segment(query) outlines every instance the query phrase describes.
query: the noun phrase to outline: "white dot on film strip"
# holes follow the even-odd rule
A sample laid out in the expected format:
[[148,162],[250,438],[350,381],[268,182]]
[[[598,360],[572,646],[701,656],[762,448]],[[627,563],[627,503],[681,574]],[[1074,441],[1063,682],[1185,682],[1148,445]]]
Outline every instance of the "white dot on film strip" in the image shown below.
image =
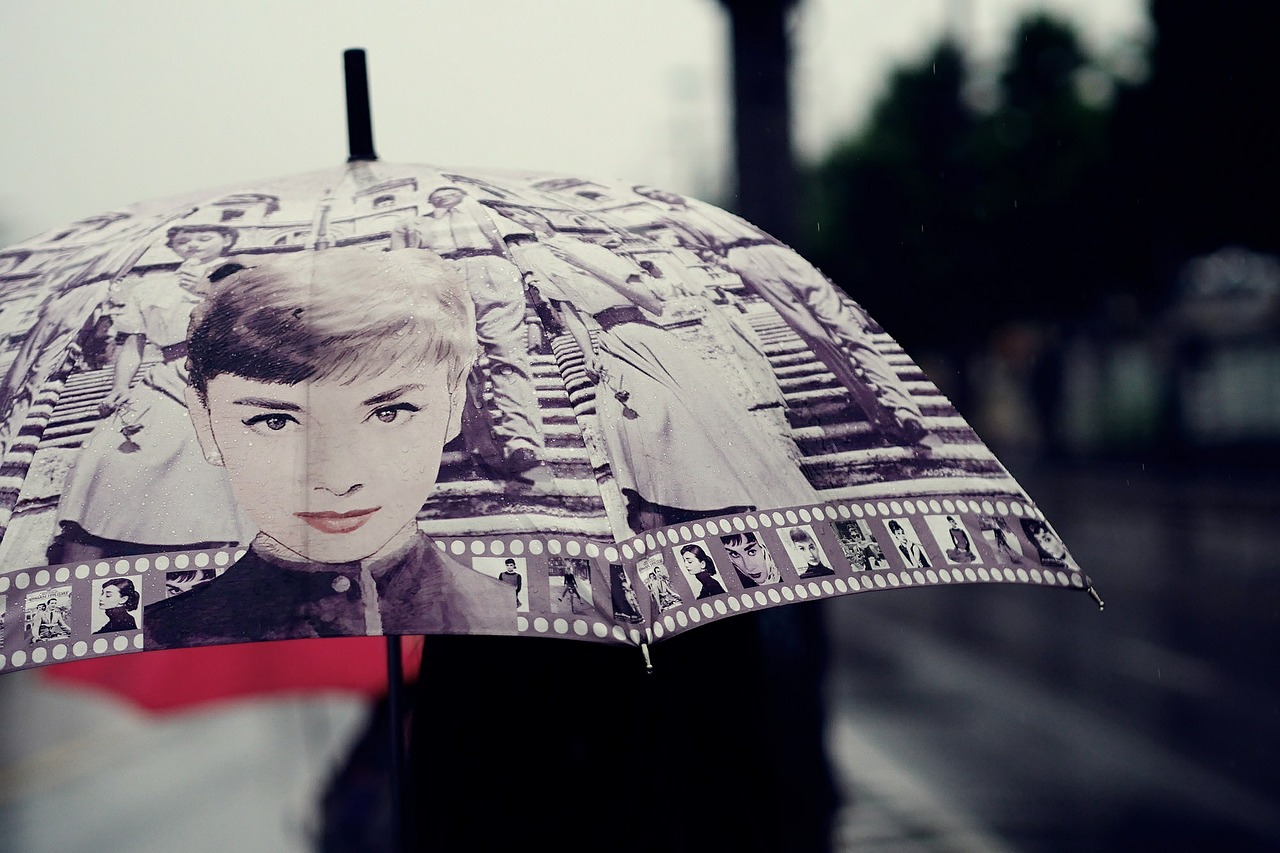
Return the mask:
[[517,630],[520,632],[527,632],[529,628],[529,624],[528,619],[524,616],[517,616]]

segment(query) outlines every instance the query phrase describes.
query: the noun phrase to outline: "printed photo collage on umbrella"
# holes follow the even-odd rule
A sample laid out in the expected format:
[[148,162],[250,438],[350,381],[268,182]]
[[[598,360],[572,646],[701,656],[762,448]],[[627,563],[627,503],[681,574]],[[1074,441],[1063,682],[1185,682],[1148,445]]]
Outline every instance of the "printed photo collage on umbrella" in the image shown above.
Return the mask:
[[[497,581],[512,617],[509,629],[495,621],[485,630],[638,644],[746,610],[855,592],[926,584],[1004,581],[1082,587],[1086,581],[1035,508],[998,501],[945,498],[831,505],[727,516],[650,532],[620,545],[579,540],[508,537],[434,540],[440,558]],[[157,606],[223,575],[246,551],[219,550],[128,558],[0,575],[0,601],[15,600],[13,628],[0,630],[0,668],[17,669],[60,661],[157,647],[146,631],[146,615]],[[357,633],[339,622],[295,613],[311,636],[343,636]],[[359,581],[353,574],[337,574],[329,584],[336,593],[350,591]],[[189,637],[186,646],[229,641],[227,637]],[[418,633],[408,623],[397,632]]]
[[[1030,502],[924,374],[857,306],[790,250],[730,214],[661,190],[560,178],[467,175],[365,163],[242,192],[92,219],[0,253],[0,280],[19,292],[4,353],[0,567],[52,566],[54,578],[94,567],[92,629],[114,634],[112,651],[143,614],[150,647],[338,634],[513,631],[510,587],[556,588],[554,614],[576,615],[608,589],[609,604],[647,597],[664,606],[735,588],[723,543],[709,540],[630,580],[624,571],[596,574],[571,554],[531,573],[509,554],[464,567],[438,553],[442,538],[539,532],[596,543],[728,514],[895,493],[923,472],[935,494],[981,481],[984,493]],[[795,523],[770,548],[785,572],[822,578],[840,547],[816,526]],[[887,552],[928,568],[913,524],[900,522],[869,537],[859,529],[859,568],[881,569]],[[17,609],[31,642],[66,639],[69,589]],[[1020,544],[1007,518],[976,532],[1011,564],[1053,535],[1022,531],[1034,544]],[[102,578],[139,554],[166,564],[165,599],[157,579],[142,590]],[[959,519],[941,519],[923,532],[948,542],[941,561],[959,564],[978,547]],[[214,564],[177,566],[180,552],[204,553]],[[870,545],[884,531],[897,538],[877,550]]]

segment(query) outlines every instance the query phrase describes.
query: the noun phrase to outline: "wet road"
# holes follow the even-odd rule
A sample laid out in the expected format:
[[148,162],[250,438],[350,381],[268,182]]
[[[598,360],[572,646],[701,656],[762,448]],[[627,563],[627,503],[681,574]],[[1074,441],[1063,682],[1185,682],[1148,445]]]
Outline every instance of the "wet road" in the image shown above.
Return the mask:
[[831,677],[832,747],[851,797],[840,827],[841,850],[1089,850],[1280,849],[1280,680],[1273,657],[1280,649],[1280,481],[1259,475],[1158,473],[1136,464],[1084,470],[1048,469],[1010,465],[1064,538],[1107,602],[1103,613],[1083,594],[1041,588],[993,586],[893,591],[844,598],[828,605],[837,663]]

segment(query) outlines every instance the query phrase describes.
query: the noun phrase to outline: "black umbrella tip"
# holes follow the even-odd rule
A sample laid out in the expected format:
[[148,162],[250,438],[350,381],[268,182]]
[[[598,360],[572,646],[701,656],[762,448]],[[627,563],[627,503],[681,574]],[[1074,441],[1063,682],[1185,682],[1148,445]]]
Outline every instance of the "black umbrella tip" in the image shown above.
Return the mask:
[[378,160],[373,145],[370,100],[365,51],[361,48],[350,48],[344,51],[344,62],[346,89],[349,148],[348,162]]

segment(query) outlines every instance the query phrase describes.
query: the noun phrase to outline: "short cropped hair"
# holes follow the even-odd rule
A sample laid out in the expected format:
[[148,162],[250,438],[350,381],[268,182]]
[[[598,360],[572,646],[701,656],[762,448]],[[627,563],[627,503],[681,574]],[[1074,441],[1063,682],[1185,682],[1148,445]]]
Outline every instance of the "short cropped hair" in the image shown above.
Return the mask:
[[725,547],[738,549],[747,547],[753,544],[763,547],[764,543],[761,541],[756,533],[751,531],[733,533],[729,535],[720,537],[721,542]]
[[124,601],[124,609],[132,611],[138,607],[140,596],[132,580],[125,578],[114,578],[106,581],[101,584],[104,588],[108,586],[115,586],[120,594]]
[[796,544],[801,544],[815,541],[812,536],[804,527],[794,527],[789,530],[788,534],[791,541]]
[[452,266],[429,250],[408,249],[383,252],[351,247],[294,253],[226,276],[193,312],[188,337],[189,382],[203,403],[209,380],[225,373],[256,381],[293,385],[321,377],[351,382],[381,374],[405,358],[447,366],[449,390],[458,389],[476,357],[474,309],[467,287]]
[[166,234],[166,245],[171,248],[177,236],[184,233],[196,233],[213,232],[221,235],[228,240],[228,248],[234,246],[239,236],[238,229],[224,225],[212,224],[186,224],[170,227]]
[[710,570],[714,569],[714,565],[711,559],[700,545],[694,544],[690,544],[683,546],[680,550],[680,554],[691,554],[701,563],[705,570]]

